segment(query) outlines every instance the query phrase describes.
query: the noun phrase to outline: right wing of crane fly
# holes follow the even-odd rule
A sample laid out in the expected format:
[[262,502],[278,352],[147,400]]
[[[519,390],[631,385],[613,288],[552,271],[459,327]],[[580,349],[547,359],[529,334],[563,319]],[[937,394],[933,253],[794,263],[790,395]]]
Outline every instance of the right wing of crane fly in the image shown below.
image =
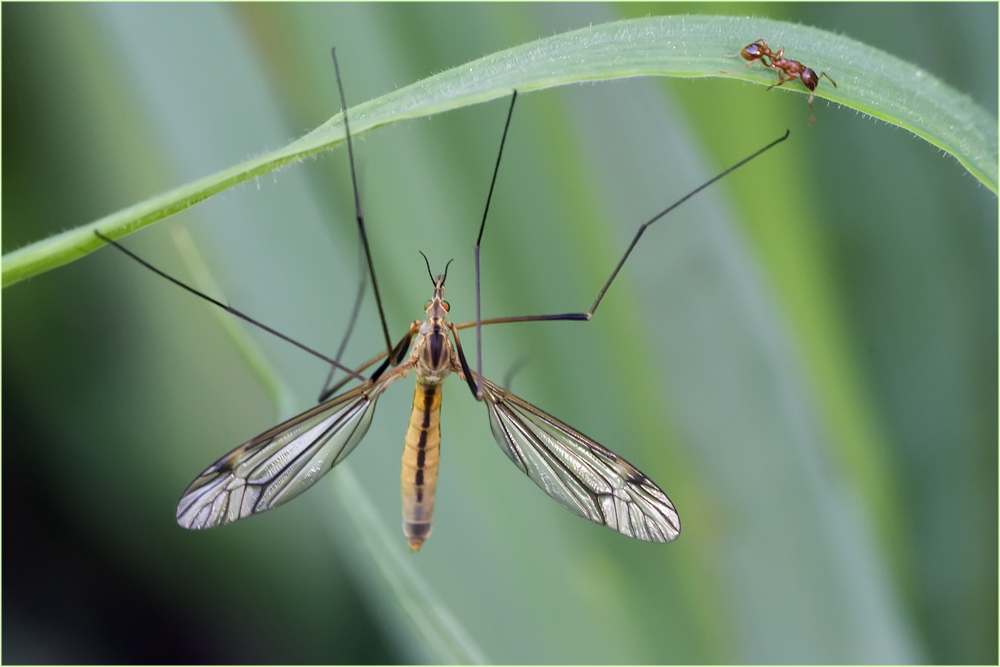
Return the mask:
[[576,514],[617,531],[626,536],[649,542],[670,542],[680,534],[680,519],[670,499],[654,482],[624,459],[558,419],[483,378],[484,398],[488,406],[491,428],[498,445],[520,470],[551,497]]
[[329,400],[275,427],[228,453],[198,476],[184,492],[178,504],[176,515],[179,525],[188,529],[202,529],[227,524],[276,507],[301,494],[347,456],[367,433],[379,396],[391,383],[409,372],[409,364],[404,364],[387,372],[372,385],[363,385]]

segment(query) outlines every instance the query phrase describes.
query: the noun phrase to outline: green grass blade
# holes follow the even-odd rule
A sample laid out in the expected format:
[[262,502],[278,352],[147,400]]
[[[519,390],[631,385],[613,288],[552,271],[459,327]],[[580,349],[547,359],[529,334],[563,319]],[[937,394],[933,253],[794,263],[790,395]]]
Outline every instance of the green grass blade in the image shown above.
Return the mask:
[[[769,85],[775,82],[775,73],[760,66],[744,67],[742,60],[724,57],[738,52],[742,46],[762,36],[819,72],[827,71],[839,82],[837,89],[822,81],[816,95],[909,130],[956,157],[975,177],[997,193],[998,167],[997,119],[966,97],[917,67],[851,39],[814,28],[758,18],[699,16],[649,17],[603,24],[565,33],[498,52],[438,74],[351,108],[351,126],[356,135],[401,120],[423,117],[505,96],[514,88],[524,92],[585,81],[649,75],[684,77],[725,77]],[[95,229],[115,239],[191,206],[226,189],[330,148],[345,140],[341,113],[315,130],[280,149],[216,173],[77,228],[6,254],[2,262],[2,287],[7,286],[79,258],[103,245],[91,232]],[[782,89],[805,92],[798,81]]]
[[404,554],[399,537],[393,538],[352,469],[342,464],[337,469],[334,490],[351,523],[358,532],[365,553],[382,583],[391,591],[394,600],[393,610],[422,641],[422,648],[439,664],[487,664],[488,660],[483,652],[458,620],[436,595],[429,584],[415,569],[411,554]]
[[[218,322],[237,349],[248,367],[266,391],[276,410],[276,421],[282,421],[289,418],[295,414],[295,402],[291,390],[273,368],[263,352],[253,339],[247,336],[240,323],[234,316],[220,308],[211,308]],[[200,291],[223,301],[222,291],[209,268],[208,264],[191,235],[186,228],[179,226],[171,229],[171,235],[182,259],[192,275],[194,284]]]

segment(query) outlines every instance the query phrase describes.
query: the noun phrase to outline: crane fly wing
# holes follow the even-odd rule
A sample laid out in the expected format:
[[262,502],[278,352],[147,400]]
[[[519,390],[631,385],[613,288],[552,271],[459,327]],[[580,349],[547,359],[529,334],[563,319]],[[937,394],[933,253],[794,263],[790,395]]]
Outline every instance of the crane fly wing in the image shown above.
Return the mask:
[[203,529],[231,523],[285,503],[305,491],[350,453],[367,433],[379,395],[395,380],[406,375],[410,366],[402,365],[385,374],[372,385],[363,385],[329,400],[271,429],[228,453],[198,476],[184,492],[177,507],[176,516],[179,525],[188,529]]
[[664,492],[645,475],[624,459],[573,428],[484,378],[483,386],[493,434],[501,450],[540,488],[566,508],[583,517],[633,538],[653,542],[670,542],[680,534],[680,521],[674,506]]

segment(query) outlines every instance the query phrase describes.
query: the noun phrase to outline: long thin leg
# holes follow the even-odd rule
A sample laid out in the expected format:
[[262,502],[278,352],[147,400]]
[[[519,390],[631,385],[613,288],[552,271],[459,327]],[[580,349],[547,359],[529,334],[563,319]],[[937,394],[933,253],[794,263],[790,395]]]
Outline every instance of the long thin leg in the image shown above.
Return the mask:
[[370,378],[372,382],[376,381],[387,369],[390,365],[395,366],[400,362],[409,348],[413,337],[418,333],[422,322],[420,321],[413,321],[408,331],[392,350],[389,351],[388,356],[383,363],[373,374]]
[[477,316],[477,321],[454,326],[456,330],[491,324],[536,321],[576,320],[590,320],[610,286],[639,240],[642,235],[649,226],[698,193],[722,178],[788,138],[791,132],[787,129],[784,135],[705,182],[640,226],[635,236],[609,278],[600,291],[590,310],[584,313],[569,313],[553,315],[536,315],[494,318],[483,320]]
[[480,246],[485,227],[488,211],[498,172],[505,142],[518,92],[514,89],[504,129],[496,163],[481,224],[474,251],[476,278],[477,358],[477,370],[478,384],[473,393],[477,400],[482,401],[482,359],[481,326],[480,253]]
[[[448,322],[448,325],[452,332],[454,338],[462,372],[467,383],[474,395],[476,395],[477,391],[481,391],[482,386],[481,379],[474,380],[462,347],[460,339],[458,335],[458,327],[453,323]],[[477,400],[480,400],[477,396]]]
[[334,366],[343,370],[356,379],[367,382],[365,377],[337,361],[293,339],[231,307],[209,296],[173,277],[139,257],[115,241],[95,230],[94,234],[103,241],[119,250],[148,269],[193,294],[202,298],[234,315],[283,340],[292,344]]
[[507,372],[504,377],[501,387],[508,391],[511,391],[512,381],[515,375],[530,361],[531,355],[530,353],[523,354],[509,367]]
[[[321,403],[326,400],[354,378],[350,376],[348,376],[335,383],[320,396],[318,402]],[[363,363],[353,370],[359,374],[386,357],[388,353],[384,349],[372,358]]]
[[[358,317],[364,294],[367,280],[367,272],[365,266],[365,258],[363,249],[359,244],[359,264],[360,270],[359,285],[351,316],[345,333],[337,352],[335,358],[337,362],[341,361],[343,353],[351,336]],[[319,402],[322,402],[323,398],[329,395],[330,390],[330,385],[332,381],[337,367],[332,365],[319,396]]]
[[[336,359],[332,359],[225,304],[191,287],[150,264],[122,246],[115,241],[94,230],[95,235],[106,243],[116,248],[155,273],[194,294],[238,317],[284,340],[325,361],[331,365],[331,370],[320,396],[322,398],[329,395],[334,390],[326,388],[332,378],[334,370],[338,368],[345,371],[350,377],[364,382],[368,381],[362,374],[340,363],[340,359],[355,324],[363,295],[365,281],[363,277],[347,331],[338,351]],[[402,340],[395,348],[391,342],[373,264],[363,216],[361,209],[353,157],[353,150],[348,121],[347,106],[334,47],[332,52],[338,89],[342,103],[357,220],[364,253],[372,280],[389,359],[376,373],[376,377],[382,373],[389,364],[396,365],[408,346],[412,333],[404,339],[407,343],[404,348]],[[376,357],[369,365],[381,357]]]
[[356,217],[367,260],[387,349],[390,355],[390,361],[394,365],[399,361],[391,357],[393,348],[381,299],[373,263],[363,215],[361,208],[354,163],[351,137],[348,122],[347,106],[340,75],[338,62],[336,58],[335,47],[331,51],[334,64],[337,84],[343,109],[346,139],[348,147],[349,158],[356,212]]
[[[416,321],[411,324],[410,329],[393,349],[392,354],[400,361],[404,356],[409,347],[413,337],[419,330],[421,322]],[[353,378],[347,377],[332,386],[319,396],[318,403],[323,403]],[[383,351],[354,369],[356,373],[360,373],[388,356],[391,352]],[[370,379],[373,382],[379,378],[390,365],[388,358],[372,375]]]

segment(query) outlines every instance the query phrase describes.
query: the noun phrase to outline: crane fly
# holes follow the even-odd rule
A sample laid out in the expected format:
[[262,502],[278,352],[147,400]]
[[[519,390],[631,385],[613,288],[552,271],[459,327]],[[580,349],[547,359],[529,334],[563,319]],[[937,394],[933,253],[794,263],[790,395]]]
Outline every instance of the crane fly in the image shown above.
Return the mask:
[[[413,406],[405,439],[402,468],[403,530],[411,549],[417,550],[430,533],[439,456],[442,383],[451,372],[476,384],[479,377],[469,370],[455,325],[447,321],[448,304],[444,299],[446,274],[434,278],[433,297],[427,307],[427,321],[414,321],[397,350],[413,346],[407,360],[368,383],[338,396],[274,428],[234,450],[207,469],[185,491],[177,509],[177,520],[184,528],[197,529],[226,524],[275,507],[297,496],[348,455],[366,434],[379,396],[394,382],[412,372],[417,376]],[[573,512],[635,538],[666,543],[680,533],[676,511],[664,492],[631,464],[573,428],[484,378],[482,384],[493,434],[507,456],[543,490]]]
[[[286,503],[305,491],[352,452],[368,431],[379,397],[393,383],[413,372],[417,380],[402,460],[403,531],[411,550],[418,551],[431,532],[440,448],[440,412],[443,381],[453,372],[466,382],[475,399],[485,402],[492,434],[506,456],[549,496],[574,513],[627,536],[649,542],[669,542],[679,537],[680,522],[676,509],[662,489],[628,461],[572,427],[483,377],[479,333],[483,325],[528,321],[589,320],[646,228],[697,192],[788,137],[789,133],[713,178],[642,225],[589,312],[482,319],[480,313],[479,249],[517,94],[514,90],[475,250],[477,321],[459,325],[448,321],[449,303],[444,299],[447,272],[434,276],[424,255],[433,286],[432,297],[425,306],[426,320],[413,322],[401,340],[393,345],[389,336],[358,196],[346,103],[334,49],[333,58],[342,105],[359,232],[385,336],[386,350],[354,370],[291,339],[160,271],[101,233],[95,234],[156,273],[241,318],[293,343],[350,376],[333,388],[324,387],[317,406],[270,429],[233,450],[205,469],[183,492],[175,514],[180,527],[202,529],[232,523]],[[477,370],[471,370],[462,347],[459,330],[474,327],[477,331]],[[363,381],[359,386],[331,398],[331,394],[351,378]],[[360,374],[383,358],[381,365],[367,378]]]

